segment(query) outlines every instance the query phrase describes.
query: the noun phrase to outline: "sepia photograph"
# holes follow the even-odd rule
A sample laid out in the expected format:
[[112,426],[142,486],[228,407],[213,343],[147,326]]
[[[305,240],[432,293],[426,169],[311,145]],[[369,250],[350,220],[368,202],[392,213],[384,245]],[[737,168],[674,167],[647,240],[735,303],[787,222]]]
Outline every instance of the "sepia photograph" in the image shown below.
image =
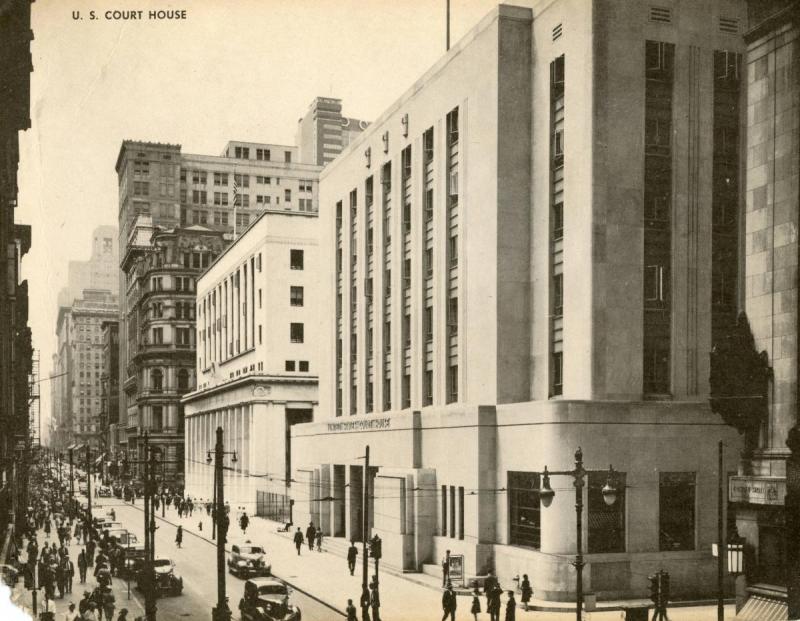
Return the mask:
[[800,619],[800,239],[800,0],[0,0],[0,328],[0,618],[4,621],[772,621]]

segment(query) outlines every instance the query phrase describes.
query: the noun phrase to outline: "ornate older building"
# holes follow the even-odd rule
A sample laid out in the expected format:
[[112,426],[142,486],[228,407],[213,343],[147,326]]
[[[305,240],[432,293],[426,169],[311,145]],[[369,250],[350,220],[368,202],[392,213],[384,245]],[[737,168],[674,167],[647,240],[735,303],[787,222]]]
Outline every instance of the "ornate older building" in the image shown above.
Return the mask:
[[126,278],[125,289],[126,300],[124,322],[126,333],[120,336],[127,342],[127,357],[123,364],[126,379],[122,387],[126,409],[125,438],[118,438],[131,459],[144,460],[143,438],[147,432],[151,444],[162,448],[164,482],[179,486],[183,485],[184,417],[180,397],[195,388],[195,296],[197,277],[227,245],[225,233],[200,226],[165,228],[154,227],[150,216],[141,215],[136,219],[121,265]]
[[0,265],[0,534],[15,517],[15,506],[25,502],[27,458],[31,447],[28,425],[28,395],[32,353],[30,330],[27,326],[28,312],[28,282],[20,282],[20,261],[29,248],[31,241],[31,227],[14,224],[18,193],[17,174],[19,159],[19,132],[30,128],[30,74],[32,67],[30,45],[33,35],[30,26],[31,0],[8,0],[0,4],[0,248],[4,254]]

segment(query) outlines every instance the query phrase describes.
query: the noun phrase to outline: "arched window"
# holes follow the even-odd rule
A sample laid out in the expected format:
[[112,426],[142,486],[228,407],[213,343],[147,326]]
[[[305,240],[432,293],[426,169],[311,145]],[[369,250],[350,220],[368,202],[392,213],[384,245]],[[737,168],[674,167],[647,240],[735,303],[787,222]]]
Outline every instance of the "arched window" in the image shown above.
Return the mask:
[[159,369],[153,369],[151,372],[151,389],[154,391],[163,391],[163,372]]
[[180,369],[177,374],[178,386],[179,391],[185,391],[189,390],[189,374],[188,370],[184,369]]

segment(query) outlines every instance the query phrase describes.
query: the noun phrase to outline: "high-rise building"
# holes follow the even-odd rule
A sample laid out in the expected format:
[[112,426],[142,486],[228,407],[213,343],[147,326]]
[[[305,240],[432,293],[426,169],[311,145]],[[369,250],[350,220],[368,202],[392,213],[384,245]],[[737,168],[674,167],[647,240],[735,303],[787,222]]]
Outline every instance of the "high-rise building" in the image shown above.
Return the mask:
[[342,116],[342,103],[340,99],[327,97],[317,97],[312,102],[304,117],[298,120],[296,139],[300,158],[302,162],[323,166],[335,159],[369,124],[365,121]]
[[[490,13],[322,171],[320,186],[321,261],[325,352],[320,365],[320,420],[292,427],[294,521],[319,523],[328,537],[361,539],[363,489],[370,497],[368,522],[383,541],[383,564],[417,572],[449,555],[462,555],[467,580],[495,571],[502,584],[527,572],[539,598],[574,601],[577,584],[573,565],[579,535],[585,555],[583,587],[601,598],[645,597],[648,574],[659,567],[670,572],[673,597],[707,596],[716,589],[716,506],[718,441],[730,446],[723,467],[735,471],[740,439],[709,406],[709,355],[717,331],[734,324],[741,291],[735,239],[740,225],[738,119],[743,95],[739,78],[746,15],[744,2],[557,0],[526,8],[502,4]],[[582,530],[576,534],[574,458],[582,447]],[[371,446],[370,472],[363,471],[364,444]],[[607,481],[616,492],[615,498],[602,494]]]
[[[183,430],[182,410],[178,406],[179,394],[166,405],[163,395],[154,401],[146,379],[136,374],[155,361],[145,362],[139,347],[143,342],[142,323],[132,324],[133,318],[152,319],[150,307],[134,308],[133,300],[146,292],[149,281],[142,280],[133,291],[134,281],[142,278],[136,260],[151,254],[154,233],[166,235],[173,231],[191,240],[191,244],[210,245],[207,250],[192,249],[204,263],[183,266],[178,252],[172,260],[186,275],[169,274],[169,278],[189,278],[193,289],[183,291],[182,305],[194,300],[194,279],[221,249],[217,242],[197,241],[216,235],[215,239],[230,241],[234,235],[242,234],[261,211],[276,208],[285,212],[316,213],[319,166],[299,162],[297,147],[265,143],[229,141],[219,156],[183,154],[180,145],[127,141],[122,143],[116,166],[120,190],[119,220],[120,280],[122,289],[120,327],[120,411],[126,418],[127,436],[139,438],[128,446],[129,452],[136,453],[144,430],[153,429],[161,406],[161,427],[169,438],[170,461],[183,463],[182,444],[174,440]],[[190,370],[188,387],[174,388],[185,393],[194,389],[194,317],[177,317],[192,334],[191,344],[165,340],[163,344],[179,350],[175,355],[158,361],[164,377],[171,377],[181,370]],[[150,342],[145,349],[163,349]],[[181,472],[174,471],[175,481],[180,482]]]
[[103,326],[105,322],[118,320],[118,297],[107,290],[87,289],[68,306],[59,307],[56,330],[57,338],[57,357],[53,374],[58,387],[54,399],[52,414],[55,435],[50,444],[62,450],[73,443],[87,445],[101,452],[107,449],[107,430],[102,421],[103,369]]
[[195,322],[196,279],[228,245],[223,234],[198,225],[170,228],[153,227],[148,216],[139,216],[134,233],[138,239],[129,246],[121,265],[127,277],[126,302],[127,350],[126,381],[122,387],[126,404],[124,449],[139,461],[146,459],[144,451],[144,435],[148,434],[150,445],[159,447],[164,461],[164,482],[183,485],[184,435],[184,417],[180,397],[195,386],[195,359],[196,355]]
[[209,450],[214,450],[216,427],[223,427],[227,450],[236,452],[238,460],[224,471],[226,497],[232,505],[280,522],[290,521],[288,492],[292,462],[290,431],[293,425],[311,422],[317,405],[319,326],[321,312],[317,278],[320,268],[317,212],[288,212],[271,209],[260,215],[254,224],[211,265],[197,283],[197,389],[183,397],[186,414],[186,493],[198,499],[213,498],[212,478],[205,460]]
[[30,226],[14,224],[18,197],[19,132],[31,128],[30,109],[30,74],[33,68],[30,43],[33,38],[31,27],[31,3],[26,0],[7,0],[0,11],[0,248],[4,254],[0,265],[0,388],[0,515],[0,534],[5,534],[6,526],[14,520],[20,529],[24,523],[27,504],[27,470],[31,455],[30,430],[28,424],[29,375],[32,369],[31,331],[28,327],[28,292],[27,281],[20,282],[20,262],[32,243]]
[[69,261],[68,266],[68,285],[59,292],[58,299],[59,306],[69,306],[75,298],[78,298],[85,289],[103,289],[118,294],[119,278],[119,257],[117,241],[118,234],[117,227],[111,226],[99,226],[92,233],[92,247],[90,259],[86,261]]
[[[733,422],[743,433],[746,443],[737,474],[729,480],[728,499],[734,506],[736,531],[744,546],[744,571],[737,598],[748,597],[741,618],[797,618],[800,614],[800,561],[797,556],[800,537],[797,509],[790,509],[790,493],[797,499],[800,492],[800,455],[798,405],[798,368],[797,343],[800,312],[798,305],[798,241],[796,232],[800,221],[800,135],[800,3],[796,0],[748,1],[749,23],[745,32],[746,58],[741,70],[742,89],[746,91],[743,124],[746,128],[743,152],[747,154],[743,196],[746,206],[742,220],[745,282],[744,305],[754,340],[752,349],[761,354],[768,369],[763,387],[764,406],[751,402]],[[739,360],[748,352],[734,351]],[[794,453],[794,475],[790,472]]]
[[114,457],[120,446],[119,437],[119,325],[118,319],[104,321],[101,325],[102,337],[102,355],[101,394],[100,433],[105,435],[105,445],[110,453],[110,457]]

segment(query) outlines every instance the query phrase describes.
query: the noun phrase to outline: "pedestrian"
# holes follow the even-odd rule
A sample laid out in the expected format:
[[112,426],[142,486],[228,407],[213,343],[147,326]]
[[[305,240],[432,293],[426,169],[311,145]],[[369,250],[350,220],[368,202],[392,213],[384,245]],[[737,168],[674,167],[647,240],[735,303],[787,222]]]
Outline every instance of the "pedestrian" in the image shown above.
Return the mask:
[[59,563],[56,567],[55,575],[55,579],[56,583],[59,593],[59,598],[63,599],[66,588],[66,578],[63,564]]
[[49,538],[51,530],[51,522],[49,518],[47,518],[44,523],[44,529],[46,537],[47,538]]
[[89,537],[86,544],[86,558],[88,566],[94,566],[94,556],[96,547],[96,543],[92,537]]
[[198,524],[198,529],[201,533],[203,529],[203,523],[201,519]]
[[83,617],[84,621],[98,621],[97,608],[95,602],[89,602],[87,610],[83,613]]
[[372,611],[372,621],[380,621],[379,611],[380,605],[380,600],[379,596],[378,585],[373,581],[370,585],[371,594],[370,595],[370,604]]
[[305,534],[308,545],[310,551],[313,551],[313,547],[315,539],[316,531],[313,522],[310,522]]
[[76,611],[76,607],[74,602],[69,602],[68,610],[64,612],[62,617],[63,621],[75,621],[80,618]]
[[87,567],[88,565],[85,551],[86,550],[82,549],[78,557],[78,564],[80,583],[83,584],[86,582]]
[[362,585],[362,591],[360,599],[360,606],[362,610],[362,621],[370,621],[369,611],[370,603],[370,594],[367,588]]
[[480,593],[478,587],[476,586],[473,592],[473,597],[470,611],[473,615],[475,621],[477,621],[478,615],[481,611],[480,598]]
[[508,598],[506,606],[505,621],[515,621],[515,615],[516,603],[514,597],[514,592],[510,590],[508,592]]
[[117,618],[117,621],[128,621],[128,617],[127,616],[129,612],[127,608],[124,608],[120,609],[119,614]]
[[446,550],[446,555],[441,564],[442,570],[442,587],[445,588],[450,580],[449,579],[449,564],[450,550]]
[[487,610],[490,615],[490,621],[499,621],[501,605],[501,600],[502,590],[498,583],[495,581],[491,591],[487,596]]
[[85,591],[81,600],[78,606],[80,615],[84,616],[88,610],[91,603],[91,592]]
[[357,612],[352,599],[347,599],[346,616],[346,621],[357,621]]
[[351,540],[351,543],[347,553],[347,562],[351,577],[354,573],[358,551],[355,545],[355,540]]
[[246,534],[246,530],[249,524],[249,517],[248,517],[246,512],[244,512],[241,517],[240,520],[240,526],[243,533]]
[[116,514],[114,509],[112,508],[110,511],[111,522],[112,521],[116,521]]
[[183,532],[182,527],[180,524],[177,529],[175,542],[178,548],[182,548],[181,547],[183,536]]
[[303,544],[303,534],[298,526],[293,539],[297,552],[298,557],[301,553],[301,548]]
[[442,621],[446,621],[449,617],[451,621],[455,620],[455,614],[457,606],[456,597],[455,593],[453,591],[452,583],[448,583],[447,587],[442,596],[442,604],[443,614]]
[[323,532],[321,528],[317,530],[316,537],[316,547],[318,552],[322,552]]
[[521,585],[521,600],[524,610],[528,612],[528,605],[533,593],[528,576],[527,574],[523,574],[523,579]]
[[64,560],[65,570],[66,586],[66,590],[68,593],[72,593],[72,587],[74,575],[74,565],[72,561],[68,557]]
[[102,597],[102,606],[106,621],[113,621],[113,617],[115,608],[115,597],[111,588],[106,586],[101,593]]

